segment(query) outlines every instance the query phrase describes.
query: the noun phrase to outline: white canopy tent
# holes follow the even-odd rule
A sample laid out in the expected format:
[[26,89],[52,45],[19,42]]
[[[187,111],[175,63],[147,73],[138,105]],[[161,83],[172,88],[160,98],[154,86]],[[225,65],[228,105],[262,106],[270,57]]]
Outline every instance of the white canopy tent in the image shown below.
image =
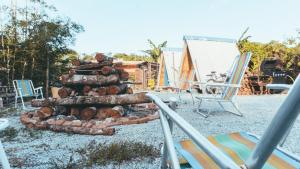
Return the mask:
[[157,86],[158,88],[165,87],[179,87],[179,73],[182,55],[182,48],[163,48],[162,50],[162,54],[160,60],[160,64],[158,76]]
[[184,82],[179,86],[184,89],[188,88],[187,82],[191,81],[206,82],[208,78],[207,75],[212,73],[210,72],[216,70],[217,74],[222,73],[226,73],[230,68],[234,61],[236,56],[240,54],[235,40],[231,39],[219,38],[206,37],[198,36],[184,36],[184,40],[183,57],[180,69],[180,81]]

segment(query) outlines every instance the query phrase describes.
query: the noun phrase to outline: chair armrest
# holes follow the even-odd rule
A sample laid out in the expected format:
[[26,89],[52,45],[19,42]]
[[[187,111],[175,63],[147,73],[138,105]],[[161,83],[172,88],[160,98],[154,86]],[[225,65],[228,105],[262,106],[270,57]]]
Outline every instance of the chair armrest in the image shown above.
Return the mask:
[[34,88],[34,90],[38,90],[44,88],[42,87],[36,87],[38,88]]
[[205,85],[209,83],[205,82],[196,82],[196,81],[192,83],[196,84]]
[[206,86],[219,87],[226,87],[239,88],[242,86],[240,85],[234,84],[230,84],[216,83],[208,83],[204,86],[208,87]]
[[266,87],[268,89],[290,89],[292,85],[284,84],[267,84]]

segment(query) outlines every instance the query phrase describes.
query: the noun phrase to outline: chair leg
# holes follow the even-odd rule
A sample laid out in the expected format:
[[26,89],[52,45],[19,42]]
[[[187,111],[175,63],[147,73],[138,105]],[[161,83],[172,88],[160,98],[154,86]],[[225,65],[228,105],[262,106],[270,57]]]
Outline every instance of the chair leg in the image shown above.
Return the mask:
[[161,169],[169,168],[167,166],[167,161],[168,155],[166,143],[164,141],[164,143],[161,149],[162,154],[161,163]]
[[230,101],[230,102],[234,108],[238,113],[229,111],[232,112],[230,113],[237,115],[237,116],[241,116],[242,118],[243,114],[242,113],[234,102]]
[[223,110],[226,110],[222,104],[218,101],[217,102]]
[[22,108],[25,109],[25,105],[23,99],[23,97],[20,97],[22,104]]
[[207,118],[209,115],[209,113],[206,114],[201,112],[200,109],[201,111],[202,99],[198,99],[200,100],[197,108],[196,112],[205,118]]
[[10,165],[7,157],[2,144],[0,140],[0,156],[3,169],[10,169]]
[[195,104],[194,98],[192,92],[190,92],[190,93],[192,100],[194,106]]
[[17,108],[17,97],[15,97],[15,108]]
[[41,98],[44,99],[42,89],[40,89]]

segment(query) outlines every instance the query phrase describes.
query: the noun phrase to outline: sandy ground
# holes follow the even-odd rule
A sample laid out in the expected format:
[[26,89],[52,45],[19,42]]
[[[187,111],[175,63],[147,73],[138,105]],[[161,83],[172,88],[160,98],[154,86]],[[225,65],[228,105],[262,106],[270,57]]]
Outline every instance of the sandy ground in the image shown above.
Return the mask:
[[[61,133],[56,133],[49,131],[38,131],[33,134],[26,130],[19,120],[19,116],[20,112],[13,115],[5,117],[10,120],[10,126],[18,129],[18,136],[11,141],[3,141],[3,145],[10,159],[18,161],[23,168],[34,168],[36,169],[51,168],[51,161],[58,159],[66,161],[76,149],[83,147],[94,140],[99,143],[107,143],[116,142],[121,140],[125,141],[142,142],[159,148],[163,142],[163,135],[159,120],[152,121],[145,124],[142,124],[116,127],[117,131],[115,135],[111,136],[99,136],[77,135]],[[199,131],[205,136],[240,131],[247,131],[255,134],[261,136],[273,117],[276,111],[286,96],[286,95],[250,96],[237,96],[237,102],[245,117],[239,117],[227,112],[222,111],[216,103],[210,102],[204,102],[202,107],[211,111],[209,118],[204,118],[192,110],[198,106],[192,102],[192,97],[188,94],[181,95],[182,101],[177,111],[183,118],[189,122]],[[130,169],[135,168],[155,169],[159,168],[160,162],[160,158],[153,160],[145,159],[141,161],[134,161],[116,166],[111,164],[106,166],[98,166],[94,168],[126,168]],[[300,139],[300,122],[298,118],[295,124],[284,146],[283,147],[300,156],[300,148],[297,144]],[[187,137],[181,130],[175,127],[173,135],[175,140],[179,140]],[[167,99],[171,96],[178,97],[177,95],[170,93],[157,93],[162,98]]]

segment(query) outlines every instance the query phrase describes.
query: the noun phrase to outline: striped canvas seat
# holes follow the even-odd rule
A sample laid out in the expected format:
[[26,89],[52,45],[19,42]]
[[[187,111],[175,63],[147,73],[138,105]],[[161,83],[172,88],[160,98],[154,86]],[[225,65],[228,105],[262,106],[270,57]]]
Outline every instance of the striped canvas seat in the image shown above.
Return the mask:
[[[233,108],[237,111],[227,111],[236,115],[241,116],[243,115],[236,104],[233,99],[237,95],[238,91],[241,86],[240,85],[245,73],[252,55],[250,52],[248,52],[237,56],[237,57],[231,72],[230,78],[227,82],[223,83],[207,83],[203,86],[206,87],[204,88],[209,87],[219,88],[223,90],[222,94],[214,95],[205,95],[201,97],[196,97],[200,102],[198,106],[198,110],[201,110],[202,100],[212,100],[218,102],[221,107],[225,110],[224,106],[220,103],[224,102],[231,103]],[[201,111],[197,112],[207,118],[209,114],[203,114]]]
[[17,107],[17,102],[20,97],[21,100],[23,109],[25,109],[24,101],[23,98],[26,97],[33,97],[37,98],[39,95],[42,99],[43,98],[43,94],[42,87],[39,87],[35,88],[31,80],[13,80],[13,82],[15,93],[15,107]]
[[[254,148],[258,140],[255,136],[245,133],[233,133],[229,134],[213,136],[209,136],[207,139],[224,153],[230,157],[236,164],[240,165],[244,164],[245,160],[249,157],[251,152]],[[217,169],[219,168],[215,162],[206,154],[190,140],[183,140],[175,145],[177,150],[187,161],[194,169]],[[281,150],[276,149],[270,157],[263,167],[263,169],[300,169],[300,161],[291,157]]]
[[[240,55],[237,60],[232,73],[229,81],[228,84],[235,85],[239,85],[241,82],[243,78],[247,67],[251,57],[251,53],[247,52],[249,53],[247,53]],[[237,94],[238,90],[238,88],[234,87],[227,87],[222,97],[223,97],[224,100],[228,100],[230,99]]]
[[16,80],[17,86],[18,90],[19,88],[18,92],[20,96],[35,96],[29,80]]

